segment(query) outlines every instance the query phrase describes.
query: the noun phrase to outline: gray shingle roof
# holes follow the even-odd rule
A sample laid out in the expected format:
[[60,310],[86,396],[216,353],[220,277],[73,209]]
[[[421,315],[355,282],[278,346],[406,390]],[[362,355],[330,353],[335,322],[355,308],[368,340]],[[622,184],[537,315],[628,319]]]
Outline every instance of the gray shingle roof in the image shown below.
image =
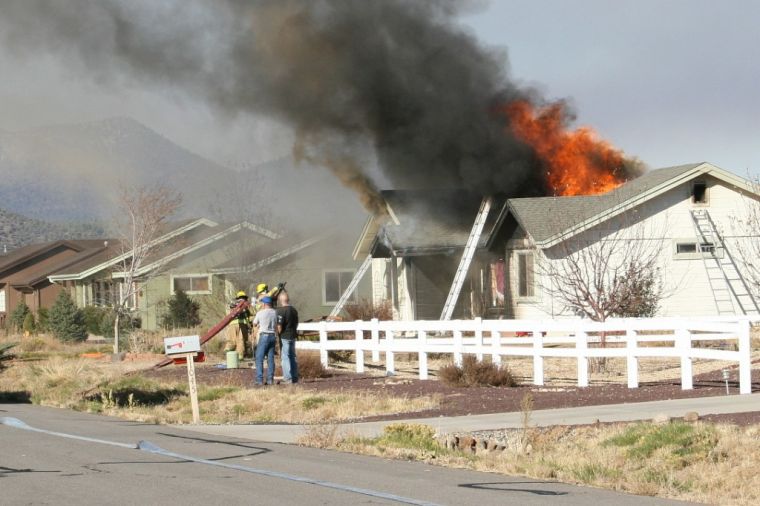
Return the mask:
[[[398,225],[391,221],[385,224],[379,234],[383,235],[396,254],[403,255],[418,253],[430,253],[465,247],[466,243],[482,200],[482,196],[461,190],[402,190],[382,191],[382,195],[398,221]],[[506,204],[505,198],[493,203],[492,209],[479,245],[484,246],[499,214],[499,209]]]
[[509,207],[525,230],[538,242],[544,241],[582,222],[692,170],[703,163],[694,163],[649,171],[637,178],[627,182],[613,191],[601,195],[589,196],[521,198],[509,199]]

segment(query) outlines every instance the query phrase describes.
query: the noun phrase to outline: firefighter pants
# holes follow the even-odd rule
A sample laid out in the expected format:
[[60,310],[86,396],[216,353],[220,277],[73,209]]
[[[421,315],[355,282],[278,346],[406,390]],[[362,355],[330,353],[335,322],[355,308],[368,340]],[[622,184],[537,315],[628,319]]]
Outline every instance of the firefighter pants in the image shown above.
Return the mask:
[[246,325],[229,325],[227,329],[227,340],[225,350],[228,351],[236,350],[240,359],[252,356],[249,339],[250,327]]

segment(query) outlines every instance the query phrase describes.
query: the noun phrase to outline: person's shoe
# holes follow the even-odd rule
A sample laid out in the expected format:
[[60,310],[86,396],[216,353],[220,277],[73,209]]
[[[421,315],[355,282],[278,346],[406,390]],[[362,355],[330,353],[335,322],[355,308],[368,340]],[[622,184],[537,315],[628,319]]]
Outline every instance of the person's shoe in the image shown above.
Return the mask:
[[282,380],[278,383],[284,385],[288,385],[293,384],[293,381],[291,380]]

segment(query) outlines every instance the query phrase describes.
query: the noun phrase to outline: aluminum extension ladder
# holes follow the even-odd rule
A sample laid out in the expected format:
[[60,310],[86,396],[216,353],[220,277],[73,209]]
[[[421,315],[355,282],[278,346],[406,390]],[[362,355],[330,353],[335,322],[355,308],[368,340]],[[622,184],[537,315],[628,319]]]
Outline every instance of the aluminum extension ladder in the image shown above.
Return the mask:
[[463,252],[460,262],[441,314],[440,320],[450,320],[452,315],[471,264],[473,258],[477,249],[480,238],[492,204],[492,197],[485,197],[482,202]]
[[709,211],[705,209],[691,210],[692,218],[698,238],[697,250],[702,258],[719,316],[725,314],[735,315],[736,311],[734,300],[738,303],[740,312],[745,315],[760,314],[760,308],[747,283],[741,274],[733,258],[723,242],[710,216]]
[[327,318],[335,318],[340,313],[353,292],[354,292],[364,275],[371,265],[372,257],[370,253],[365,259],[357,271],[346,289],[341,296],[339,300],[329,314]]

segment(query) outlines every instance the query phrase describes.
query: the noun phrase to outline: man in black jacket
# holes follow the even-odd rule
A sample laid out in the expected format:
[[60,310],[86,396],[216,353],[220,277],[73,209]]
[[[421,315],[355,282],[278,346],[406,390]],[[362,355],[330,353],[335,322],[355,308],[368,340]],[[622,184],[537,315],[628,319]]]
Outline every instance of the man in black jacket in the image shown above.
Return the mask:
[[296,342],[298,323],[298,311],[291,305],[287,292],[283,291],[278,295],[277,320],[277,331],[281,341],[281,359],[283,375],[283,384],[298,383],[298,369],[296,357]]

